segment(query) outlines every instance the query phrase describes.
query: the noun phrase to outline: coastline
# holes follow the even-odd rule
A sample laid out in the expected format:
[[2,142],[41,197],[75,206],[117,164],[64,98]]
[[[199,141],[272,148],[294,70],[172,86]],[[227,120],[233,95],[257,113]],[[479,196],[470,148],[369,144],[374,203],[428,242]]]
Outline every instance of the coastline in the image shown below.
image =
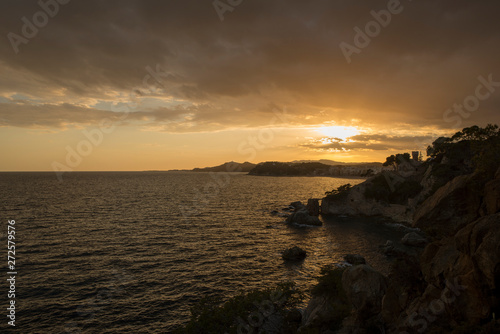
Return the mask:
[[[340,333],[344,334],[373,333],[419,333],[429,330],[442,333],[472,332],[483,333],[500,333],[500,321],[495,318],[500,312],[500,188],[500,160],[492,165],[488,154],[499,147],[500,134],[494,134],[491,138],[471,140],[466,129],[448,140],[448,145],[425,162],[413,161],[403,163],[392,171],[383,171],[354,186],[343,185],[329,192],[319,203],[311,198],[306,205],[299,202],[292,202],[286,223],[292,225],[325,225],[316,217],[321,213],[327,217],[368,217],[375,226],[377,217],[389,219],[393,228],[402,227],[407,232],[400,241],[404,248],[390,240],[379,248],[391,261],[389,273],[382,273],[371,266],[361,254],[345,254],[345,260],[352,265],[324,267],[305,309],[297,309],[297,304],[272,304],[282,317],[267,317],[261,312],[261,320],[250,328],[250,332],[259,332],[271,324],[277,329],[271,333]],[[443,144],[441,140],[434,143],[434,148]],[[463,146],[474,147],[465,152]],[[299,249],[299,253],[306,257],[306,252]],[[467,139],[460,140],[465,133]]]

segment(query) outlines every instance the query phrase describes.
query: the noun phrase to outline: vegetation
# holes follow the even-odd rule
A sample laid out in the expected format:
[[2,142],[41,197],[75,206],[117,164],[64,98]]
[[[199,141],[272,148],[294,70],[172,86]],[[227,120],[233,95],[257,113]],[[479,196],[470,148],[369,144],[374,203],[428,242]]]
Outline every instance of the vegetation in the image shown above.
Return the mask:
[[347,297],[342,287],[342,276],[345,269],[331,265],[327,265],[320,269],[320,275],[317,279],[318,281],[317,285],[313,287],[312,291],[311,291],[313,295],[325,295],[331,298],[339,298],[347,301]]
[[295,287],[293,282],[279,284],[274,288],[269,288],[262,290],[254,290],[247,293],[243,293],[224,302],[219,298],[213,298],[205,297],[197,304],[191,308],[191,320],[183,327],[178,329],[173,333],[180,334],[217,334],[226,333],[230,334],[239,332],[252,333],[255,329],[256,333],[261,325],[270,317],[277,314],[283,315],[290,309],[297,306],[302,300],[302,294]]
[[449,173],[449,179],[461,174],[476,172],[481,175],[485,179],[493,177],[500,163],[500,130],[498,125],[489,124],[484,128],[474,126],[466,128],[456,133],[451,137],[440,137],[427,148],[427,155],[436,162],[447,165],[449,167],[442,167],[441,170],[433,170],[433,174],[439,178]]
[[375,171],[373,169],[369,168],[366,172],[361,174],[361,177],[370,177],[375,175]]
[[345,184],[338,187],[338,188],[328,192],[325,192],[326,197],[330,199],[341,200],[339,199],[344,199],[347,195],[349,191],[352,187],[351,184]]
[[403,153],[405,154],[400,154],[392,155],[386,158],[386,160],[383,164],[383,166],[394,166],[394,170],[398,170],[399,165],[403,163],[404,162],[408,162],[412,159],[409,153]]
[[391,182],[385,174],[380,174],[371,180],[370,184],[366,186],[364,194],[366,198],[389,203],[406,205],[409,198],[412,198],[418,195],[422,189],[422,187],[418,181],[410,178],[401,180],[400,182],[396,182],[392,189],[389,184]]

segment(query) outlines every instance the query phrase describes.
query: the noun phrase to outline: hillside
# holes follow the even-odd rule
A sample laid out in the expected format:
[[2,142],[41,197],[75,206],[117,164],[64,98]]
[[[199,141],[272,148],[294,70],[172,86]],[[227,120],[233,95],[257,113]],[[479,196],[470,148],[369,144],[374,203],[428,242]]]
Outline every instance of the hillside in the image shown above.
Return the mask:
[[318,162],[265,162],[259,164],[249,172],[250,175],[269,176],[370,176],[382,170],[382,163],[373,163],[350,165],[329,165]]
[[248,172],[253,169],[256,165],[248,162],[240,163],[235,162],[231,161],[217,166],[211,167],[199,168],[195,168],[189,171],[196,172]]

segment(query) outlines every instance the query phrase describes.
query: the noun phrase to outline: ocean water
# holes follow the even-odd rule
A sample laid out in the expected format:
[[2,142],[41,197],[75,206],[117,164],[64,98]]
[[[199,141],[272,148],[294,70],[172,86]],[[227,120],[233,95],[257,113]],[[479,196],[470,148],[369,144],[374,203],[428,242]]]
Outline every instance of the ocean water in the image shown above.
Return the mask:
[[[65,174],[61,183],[53,173],[0,173],[1,211],[2,215],[1,242],[6,245],[7,220],[16,220],[16,329],[24,333],[168,333],[189,319],[189,307],[206,295],[229,297],[246,290],[267,287],[283,281],[294,281],[302,289],[307,290],[313,285],[321,267],[328,264],[341,262],[343,254],[356,253],[363,255],[371,265],[382,271],[387,271],[388,261],[376,249],[388,239],[397,240],[405,233],[394,226],[366,218],[326,218],[322,227],[303,228],[287,226],[282,218],[270,215],[271,210],[280,210],[293,201],[323,196],[324,192],[346,183],[357,184],[364,180],[359,178],[295,177],[264,177],[235,174],[145,172],[84,172]],[[305,248],[309,255],[303,263],[292,265],[282,262],[281,251],[295,245]],[[1,305],[8,306],[7,294],[3,293]],[[8,328],[5,314],[0,329]],[[7,292],[8,287],[4,278],[1,288]],[[6,260],[3,275],[7,277]]]

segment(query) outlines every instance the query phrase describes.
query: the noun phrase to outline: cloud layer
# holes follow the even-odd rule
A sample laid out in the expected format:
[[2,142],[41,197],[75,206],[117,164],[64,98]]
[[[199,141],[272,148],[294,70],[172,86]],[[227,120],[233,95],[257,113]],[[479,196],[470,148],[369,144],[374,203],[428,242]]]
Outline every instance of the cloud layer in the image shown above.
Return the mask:
[[[95,1],[72,1],[59,7],[58,12],[25,44],[18,44],[19,52],[15,52],[7,35],[12,32],[22,37],[23,16],[30,21],[41,8],[36,1],[2,1],[0,7],[2,42],[0,48],[0,126],[61,128],[94,124],[105,118],[114,119],[119,111],[130,111],[126,122],[149,130],[175,132],[201,132],[268,125],[274,109],[286,106],[290,116],[288,126],[318,125],[330,121],[345,125],[355,124],[380,129],[397,126],[429,126],[444,129],[456,126],[456,122],[443,121],[443,112],[475,92],[479,76],[491,75],[500,83],[500,30],[498,1],[442,0],[401,1],[401,13],[391,16],[391,22],[357,54],[353,54],[349,65],[338,44],[344,42],[355,45],[355,26],[364,31],[366,23],[375,20],[370,12],[388,9],[387,1],[262,1],[244,0],[231,11],[225,12],[222,22],[210,1]],[[468,117],[462,117],[461,126],[499,122],[500,92],[495,92]],[[395,139],[400,145],[405,139],[387,137],[365,147],[375,150],[385,147]],[[353,143],[330,142],[324,147],[361,149]]]

